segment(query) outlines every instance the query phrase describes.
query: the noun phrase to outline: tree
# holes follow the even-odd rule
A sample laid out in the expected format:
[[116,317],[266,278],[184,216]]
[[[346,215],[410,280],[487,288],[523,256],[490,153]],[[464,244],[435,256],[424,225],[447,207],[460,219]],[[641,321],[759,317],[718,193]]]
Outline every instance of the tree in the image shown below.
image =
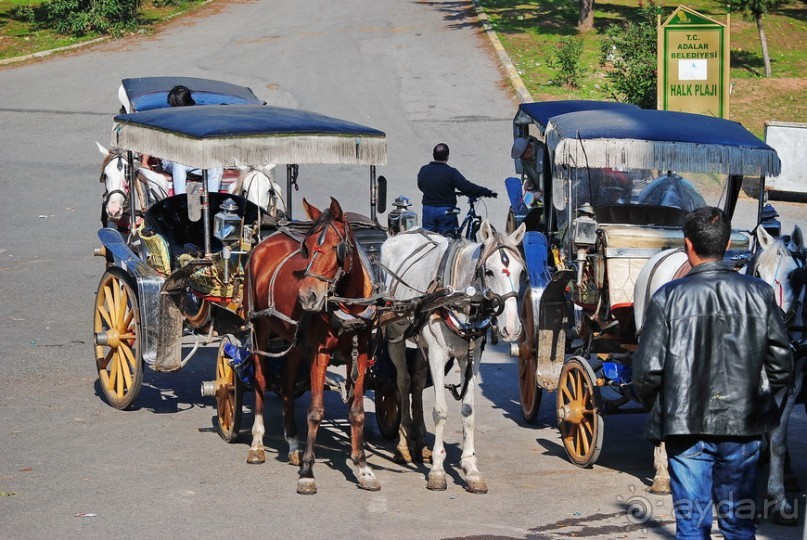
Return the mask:
[[772,75],[772,71],[766,36],[763,26],[763,16],[773,10],[784,4],[788,0],[735,0],[738,8],[743,12],[750,13],[755,19],[760,39],[762,50],[766,77],[770,78]]
[[647,109],[657,108],[657,15],[663,14],[663,8],[651,1],[640,4],[640,11],[638,17],[623,24],[612,24],[605,30],[605,38],[601,44],[601,63],[609,68],[607,75],[609,82],[604,89],[617,101],[632,103]]
[[595,0],[580,0],[580,9],[577,28],[580,33],[587,32],[593,29],[594,25],[594,4]]

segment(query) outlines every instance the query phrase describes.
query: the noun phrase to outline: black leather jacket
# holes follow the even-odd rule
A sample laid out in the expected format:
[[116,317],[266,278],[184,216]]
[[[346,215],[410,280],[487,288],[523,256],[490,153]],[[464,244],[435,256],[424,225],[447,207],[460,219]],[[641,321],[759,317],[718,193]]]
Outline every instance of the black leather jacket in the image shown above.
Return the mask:
[[633,358],[633,381],[642,403],[652,407],[645,434],[650,441],[658,442],[671,435],[756,436],[772,430],[779,425],[779,412],[772,394],[790,383],[793,372],[793,358],[781,313],[775,302],[772,288],[761,280],[738,273],[722,262],[709,262],[697,266],[685,277],[667,284],[654,294],[649,305],[637,352]]

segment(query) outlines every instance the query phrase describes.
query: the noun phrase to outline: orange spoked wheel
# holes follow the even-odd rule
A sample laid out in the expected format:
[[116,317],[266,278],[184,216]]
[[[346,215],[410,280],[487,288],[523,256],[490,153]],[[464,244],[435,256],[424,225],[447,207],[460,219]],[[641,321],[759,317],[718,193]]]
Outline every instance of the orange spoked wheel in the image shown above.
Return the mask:
[[598,458],[602,447],[604,423],[598,407],[600,389],[595,386],[595,377],[592,369],[586,360],[580,357],[572,357],[562,368],[556,395],[558,423],[563,444],[569,459],[577,466],[588,467],[594,464]]
[[227,335],[222,340],[219,346],[216,364],[215,395],[217,406],[217,431],[222,439],[229,443],[237,442],[241,421],[243,397],[243,386],[236,372],[229,364],[230,359],[226,354],[224,348],[227,343],[239,344],[232,336]]
[[534,423],[539,413],[543,389],[536,383],[537,355],[536,324],[530,291],[524,297],[521,312],[525,339],[519,345],[518,378],[521,409],[524,420],[529,424]]
[[118,269],[110,269],[102,276],[96,296],[94,321],[96,365],[101,388],[108,403],[118,409],[125,409],[131,406],[137,397],[141,388],[143,376],[143,366],[140,348],[140,312],[138,306],[136,293],[130,277]]

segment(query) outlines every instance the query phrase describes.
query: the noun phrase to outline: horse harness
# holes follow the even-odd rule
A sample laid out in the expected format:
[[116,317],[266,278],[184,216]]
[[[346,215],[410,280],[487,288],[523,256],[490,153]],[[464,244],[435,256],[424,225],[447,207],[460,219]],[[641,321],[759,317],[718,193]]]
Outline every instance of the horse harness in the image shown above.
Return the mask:
[[[783,319],[789,332],[804,332],[807,328],[804,323],[807,318],[807,306],[804,301],[805,293],[805,286],[807,286],[807,255],[802,252],[795,252],[788,249],[788,252],[796,264],[796,268],[786,276],[794,292],[794,299],[790,307],[787,311],[782,310]],[[775,280],[773,285],[777,298],[777,302],[781,306],[781,301],[783,287],[779,280]],[[757,267],[756,257],[752,262],[753,273],[754,277],[760,277]],[[792,324],[799,312],[802,314],[802,325],[798,326]]]
[[[488,330],[498,315],[502,313],[506,300],[518,294],[515,288],[504,295],[498,295],[487,288],[485,276],[485,263],[489,257],[498,251],[505,267],[503,271],[510,277],[508,267],[510,258],[507,251],[520,258],[519,252],[496,238],[495,243],[486,246],[478,247],[474,255],[476,262],[471,284],[479,283],[484,293],[481,297],[471,297],[470,305],[466,305],[466,313],[469,317],[468,321],[462,322],[456,313],[457,305],[448,304],[431,310],[426,309],[417,314],[404,332],[402,338],[413,338],[421,331],[429,318],[441,320],[454,334],[468,342],[468,358],[462,384],[444,384],[456,400],[462,400],[467,393],[468,385],[473,374],[473,362],[476,340],[486,335]],[[468,244],[458,239],[451,239],[441,257],[436,274],[425,291],[426,297],[438,297],[442,291],[447,289],[457,271],[461,260],[459,254]],[[421,251],[428,248],[434,249],[438,244],[423,231],[419,230],[420,234],[427,238],[428,242],[421,245],[406,258],[395,271],[384,268],[395,280],[392,289],[393,293],[399,282],[413,290],[419,290],[407,284],[399,274],[407,263]],[[410,264],[410,269],[430,251],[426,251]],[[427,357],[421,342],[417,340],[422,354]]]
[[[310,260],[303,275],[326,282],[328,286],[326,305],[335,303],[339,309],[331,311],[331,326],[340,334],[347,332],[354,334],[352,357],[356,359],[358,352],[357,333],[375,321],[375,305],[369,305],[361,314],[353,315],[347,312],[346,304],[375,303],[376,299],[353,299],[334,296],[334,291],[340,280],[352,270],[352,257],[354,246],[347,234],[343,234],[329,221],[320,230],[314,230],[312,226],[305,233],[301,228],[290,223],[282,226],[274,234],[284,234],[300,244],[300,248],[287,254],[276,267],[270,279],[268,290],[268,308],[256,312],[251,310],[246,316],[249,321],[264,317],[274,317],[294,327],[294,335],[290,344],[285,350],[275,353],[261,351],[255,346],[253,352],[258,355],[273,358],[282,357],[289,353],[297,344],[298,331],[306,319],[295,320],[276,308],[273,293],[280,271],[287,262],[298,254]],[[332,227],[341,240],[336,247],[336,255],[339,266],[334,276],[330,278],[312,272],[311,269],[317,256],[325,252],[322,247],[328,227]],[[317,242],[310,255],[305,243],[308,237],[319,231]],[[249,287],[250,305],[252,305],[252,289]],[[350,225],[346,223],[346,232]],[[343,268],[347,261],[347,268]],[[308,312],[303,313],[304,318]]]

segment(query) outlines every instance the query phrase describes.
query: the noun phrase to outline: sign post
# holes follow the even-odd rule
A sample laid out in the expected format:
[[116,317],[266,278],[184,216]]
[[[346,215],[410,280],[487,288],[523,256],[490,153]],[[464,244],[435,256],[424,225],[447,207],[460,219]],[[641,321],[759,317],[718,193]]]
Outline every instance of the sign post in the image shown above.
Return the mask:
[[658,26],[658,109],[696,113],[725,118],[729,117],[729,78],[730,58],[729,29],[730,15],[726,15],[726,24],[720,23],[684,6],[679,6],[666,21]]

